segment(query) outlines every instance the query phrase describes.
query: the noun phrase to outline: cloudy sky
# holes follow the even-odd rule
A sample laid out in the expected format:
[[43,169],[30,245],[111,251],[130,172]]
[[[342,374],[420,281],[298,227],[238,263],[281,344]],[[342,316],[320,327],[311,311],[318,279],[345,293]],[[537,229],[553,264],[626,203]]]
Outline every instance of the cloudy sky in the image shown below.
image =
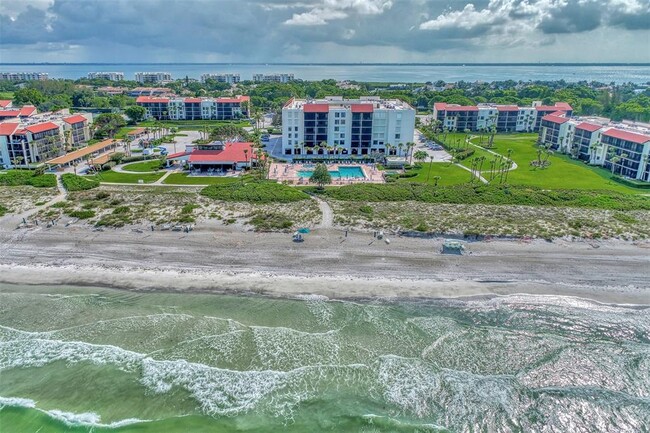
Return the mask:
[[462,0],[7,0],[0,0],[0,62],[452,62],[556,62],[567,61],[590,62],[650,62],[650,0],[475,0],[470,3]]

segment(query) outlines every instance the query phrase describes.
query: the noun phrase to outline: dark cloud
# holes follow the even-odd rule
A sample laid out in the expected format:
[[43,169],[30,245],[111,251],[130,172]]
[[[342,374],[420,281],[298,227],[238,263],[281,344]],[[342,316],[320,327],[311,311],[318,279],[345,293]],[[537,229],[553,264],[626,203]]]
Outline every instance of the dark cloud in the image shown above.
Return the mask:
[[[0,6],[0,52],[6,58],[27,50],[36,53],[57,50],[68,56],[65,60],[92,61],[116,60],[127,61],[288,61],[335,61],[340,58],[348,60],[358,54],[363,61],[376,54],[387,53],[404,58],[380,58],[379,61],[399,61],[412,58],[427,59],[449,51],[470,53],[490,51],[500,55],[500,50],[515,46],[542,46],[556,43],[556,35],[569,35],[604,29],[615,34],[637,31],[646,37],[650,24],[650,2],[646,0],[568,0],[563,3],[537,0],[475,0],[470,7],[467,0],[350,0],[100,0],[92,1],[70,0],[53,0],[49,6],[42,0],[21,9],[21,13],[12,16],[10,0]],[[20,5],[32,4],[30,0],[21,0]]]

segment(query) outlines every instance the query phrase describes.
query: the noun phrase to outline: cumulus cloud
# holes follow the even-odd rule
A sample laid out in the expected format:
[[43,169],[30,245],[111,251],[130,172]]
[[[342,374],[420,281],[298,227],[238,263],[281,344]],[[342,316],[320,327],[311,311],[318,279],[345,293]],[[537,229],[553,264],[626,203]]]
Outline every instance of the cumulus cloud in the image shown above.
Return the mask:
[[322,0],[322,1],[310,7],[308,11],[301,13],[294,13],[292,17],[283,23],[287,25],[303,26],[314,25],[326,25],[329,21],[343,19],[348,17],[350,13],[356,13],[360,15],[373,15],[380,14],[392,7],[392,0]]
[[[650,61],[650,52],[639,53],[639,48],[650,44],[650,0],[471,0],[302,0],[101,0],[91,1],[69,0],[0,0],[0,58],[6,62],[16,61],[215,62],[366,61],[480,61],[501,61],[556,60],[581,56],[581,61],[619,59],[634,61]],[[605,42],[617,49],[604,50]]]

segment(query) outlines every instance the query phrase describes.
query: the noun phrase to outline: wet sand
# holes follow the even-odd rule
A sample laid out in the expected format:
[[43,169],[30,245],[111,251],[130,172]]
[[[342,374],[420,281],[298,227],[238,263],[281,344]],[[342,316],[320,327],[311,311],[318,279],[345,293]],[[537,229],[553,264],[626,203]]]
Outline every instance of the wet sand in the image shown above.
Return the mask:
[[262,293],[273,296],[291,296],[301,294],[317,294],[332,298],[453,297],[521,293],[577,296],[607,303],[650,304],[650,242],[596,241],[496,241],[467,243],[467,254],[461,256],[440,254],[443,239],[425,239],[390,236],[390,244],[374,239],[372,233],[352,232],[346,238],[343,231],[332,229],[318,229],[307,235],[304,244],[292,243],[290,235],[281,233],[254,233],[235,226],[203,225],[192,232],[150,231],[136,232],[127,228],[96,231],[84,226],[20,229],[3,228],[0,232],[0,283],[105,286],[133,290],[195,291],[222,293]]

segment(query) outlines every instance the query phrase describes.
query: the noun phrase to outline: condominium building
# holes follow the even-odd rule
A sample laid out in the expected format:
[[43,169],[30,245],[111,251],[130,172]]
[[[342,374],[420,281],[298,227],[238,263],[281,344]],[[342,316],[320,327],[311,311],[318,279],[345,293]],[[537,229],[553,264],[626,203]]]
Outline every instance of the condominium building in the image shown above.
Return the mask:
[[378,97],[364,97],[354,100],[344,99],[340,97],[329,97],[316,100],[290,99],[282,109],[283,151],[284,155],[314,155],[327,153],[324,144],[342,155],[368,155],[375,152],[403,155],[405,151],[404,145],[414,140],[415,111],[411,106],[400,100],[385,100]]
[[233,74],[229,73],[219,74],[206,73],[201,75],[200,79],[204,84],[208,80],[213,80],[219,82],[230,84],[235,84],[240,82],[240,74]]
[[289,74],[284,73],[280,74],[253,74],[253,82],[271,82],[286,83],[294,80],[294,74]]
[[16,117],[0,122],[0,166],[7,168],[38,165],[63,154],[70,148],[86,142],[91,138],[89,125],[92,121],[92,114],[87,113],[71,115],[66,109],[58,112],[36,114],[26,117]]
[[142,83],[161,83],[163,84],[172,81],[171,73],[166,72],[137,72],[135,75],[135,81]]
[[19,81],[42,80],[46,80],[50,77],[47,73],[39,72],[2,72],[0,75],[0,81]]
[[124,72],[89,72],[88,75],[88,79],[103,79],[113,81],[124,81]]
[[595,117],[581,118],[572,118],[563,112],[556,112],[542,116],[538,143],[562,153],[570,154],[574,157],[594,165],[599,165],[612,170],[616,174],[629,178],[644,181],[650,181],[650,164],[648,160],[650,152],[650,125],[635,125],[613,122],[608,119]]
[[536,101],[531,107],[519,107],[515,105],[501,105],[488,103],[471,106],[463,106],[455,104],[434,103],[433,118],[437,120],[440,127],[448,130],[463,131],[467,130],[471,131],[488,130],[495,128],[499,132],[529,132],[538,131],[541,124],[541,118],[546,115],[560,110],[571,116],[572,110],[569,104],[559,102],[552,106],[545,106]]
[[248,117],[250,109],[250,97],[246,96],[207,98],[155,97],[141,96],[136,99],[136,104],[147,109],[147,117],[163,120],[229,120]]

